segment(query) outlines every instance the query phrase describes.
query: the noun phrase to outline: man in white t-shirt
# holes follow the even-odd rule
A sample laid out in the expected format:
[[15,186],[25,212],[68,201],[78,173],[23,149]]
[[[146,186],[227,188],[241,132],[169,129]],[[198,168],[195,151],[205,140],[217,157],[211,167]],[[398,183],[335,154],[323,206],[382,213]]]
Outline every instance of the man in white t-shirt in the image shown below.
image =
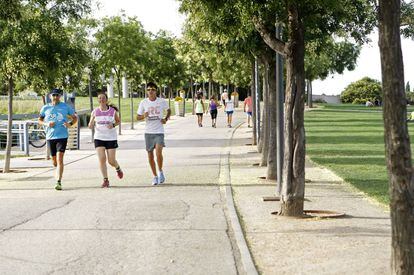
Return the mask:
[[[147,85],[147,93],[148,97],[141,102],[138,108],[137,115],[138,120],[146,119],[145,137],[146,149],[148,153],[148,158],[151,169],[154,176],[152,183],[154,186],[165,182],[165,177],[163,171],[163,159],[162,150],[165,145],[164,140],[164,125],[170,119],[171,111],[167,101],[157,96],[157,85],[150,81]],[[154,158],[154,148],[156,152],[158,168],[158,175]],[[163,116],[165,109],[167,113],[165,119]]]
[[227,89],[224,89],[224,91],[221,95],[221,100],[222,98],[223,105],[225,105],[225,101],[229,98],[227,91]]

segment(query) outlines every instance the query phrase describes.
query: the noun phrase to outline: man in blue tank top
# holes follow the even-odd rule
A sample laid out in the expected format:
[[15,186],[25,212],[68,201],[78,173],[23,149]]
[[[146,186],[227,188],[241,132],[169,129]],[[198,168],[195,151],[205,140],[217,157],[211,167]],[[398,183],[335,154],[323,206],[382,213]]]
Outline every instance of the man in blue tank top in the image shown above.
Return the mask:
[[68,136],[68,128],[77,122],[77,117],[73,109],[68,105],[66,103],[60,102],[62,91],[58,89],[52,89],[51,95],[52,103],[43,106],[40,112],[39,119],[39,125],[43,125],[45,127],[46,137],[51,154],[54,167],[57,167],[56,172],[56,178],[57,182],[55,186],[55,190],[62,190],[61,182],[64,166],[63,159],[66,148]]

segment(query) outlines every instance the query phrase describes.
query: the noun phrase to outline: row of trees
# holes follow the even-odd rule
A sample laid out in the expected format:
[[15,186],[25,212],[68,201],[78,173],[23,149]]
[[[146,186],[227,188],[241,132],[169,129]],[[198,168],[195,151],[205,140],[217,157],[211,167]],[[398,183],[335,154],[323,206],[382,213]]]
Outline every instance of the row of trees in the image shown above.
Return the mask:
[[[90,4],[88,0],[54,1],[49,0],[35,1],[25,1],[11,0],[0,2],[0,75],[8,90],[8,124],[6,154],[3,172],[8,172],[10,168],[10,155],[12,143],[11,130],[12,126],[13,104],[12,100],[16,81],[25,82],[36,90],[51,88],[58,82],[63,83],[68,72],[82,66],[82,62],[86,62],[87,58],[82,44],[83,40],[78,40],[75,22],[90,11]],[[64,22],[69,22],[73,27],[66,27]]]
[[[278,183],[281,188],[281,215],[292,216],[302,216],[305,191],[305,144],[304,107],[306,86],[310,95],[313,79],[326,77],[330,73],[353,68],[361,45],[367,41],[367,36],[375,26],[379,27],[381,56],[383,77],[385,139],[389,174],[393,231],[393,269],[396,274],[414,274],[413,209],[414,189],[410,145],[405,121],[406,113],[400,37],[400,27],[405,35],[413,35],[413,4],[394,0],[381,0],[377,3],[369,0],[315,0],[259,1],[237,0],[218,1],[204,0],[181,0],[181,10],[189,15],[183,40],[175,40],[164,32],[153,35],[146,33],[137,19],[123,16],[108,18],[99,21],[84,19],[90,10],[90,0],[66,0],[62,1],[42,0],[10,1],[0,3],[0,77],[5,81],[9,96],[8,144],[6,150],[5,173],[9,170],[11,142],[12,98],[16,81],[22,82],[38,91],[45,91],[54,86],[72,88],[81,86],[85,77],[84,67],[91,68],[91,77],[99,81],[99,74],[114,74],[118,80],[118,94],[120,77],[126,75],[136,86],[150,79],[174,87],[183,86],[194,81],[209,81],[211,88],[213,82],[232,83],[237,86],[250,85],[254,88],[259,80],[253,76],[255,62],[260,62],[261,68],[265,119],[259,141],[262,146],[263,164],[268,166],[268,178],[274,180],[277,163],[275,156],[277,119],[276,114],[277,93],[278,89],[276,59],[285,58],[284,152],[282,177]],[[276,34],[275,26],[283,26],[283,32]]]
[[[264,108],[264,119],[261,135],[253,134],[259,137],[259,150],[263,154],[262,164],[268,166],[267,179],[276,178],[276,135],[277,123],[276,114],[278,83],[276,83],[277,75],[276,56],[283,56],[286,68],[285,72],[284,143],[283,171],[279,183],[281,206],[279,214],[286,216],[302,216],[305,191],[305,139],[304,116],[305,90],[307,86],[310,95],[312,80],[325,77],[332,72],[341,72],[346,68],[352,70],[361,45],[369,40],[367,36],[375,27],[379,28],[384,108],[385,141],[388,172],[390,176],[390,184],[393,256],[392,254],[392,271],[397,274],[414,274],[414,204],[414,187],[410,145],[406,122],[406,106],[400,37],[400,31],[407,35],[413,35],[413,2],[407,3],[396,0],[382,0],[378,1],[360,0],[329,1],[323,0],[253,1],[241,0],[213,1],[209,0],[181,0],[181,10],[188,15],[188,21],[192,28],[203,34],[199,39],[203,43],[211,42],[226,48],[234,49],[249,58],[252,65],[255,59],[262,64]],[[283,26],[282,35],[278,35],[277,26]],[[252,77],[252,92],[256,86]]]
[[120,101],[121,78],[125,77],[129,80],[131,89],[138,92],[144,82],[154,81],[169,89],[170,95],[172,90],[183,88],[193,91],[194,83],[209,82],[209,96],[217,84],[232,84],[241,87],[246,86],[250,81],[250,74],[245,72],[250,68],[244,57],[236,51],[221,47],[214,43],[198,43],[197,34],[190,25],[186,27],[186,32],[183,38],[178,39],[164,31],[153,34],[144,30],[137,18],[123,15],[96,20],[89,17],[91,4],[89,0],[70,0],[60,1],[34,0],[24,1],[15,0],[0,3],[1,16],[0,21],[0,89],[9,95],[8,143],[6,147],[6,156],[3,172],[10,172],[11,128],[13,109],[12,96],[17,92],[30,89],[44,96],[52,87],[60,87],[67,91],[77,90],[79,94],[87,94],[89,80],[94,90],[107,84],[108,80],[114,77]]
[[[230,84],[240,87],[246,87],[250,84],[249,62],[242,54],[232,49],[223,47],[216,43],[200,43],[199,34],[193,29],[191,25],[187,25],[184,37],[179,39],[162,30],[155,34],[145,31],[137,18],[123,15],[105,18],[98,20],[84,17],[88,14],[87,4],[83,2],[85,10],[73,11],[80,13],[71,18],[68,14],[58,18],[54,18],[53,26],[47,29],[47,16],[37,18],[37,24],[23,16],[16,18],[16,23],[29,25],[31,29],[11,29],[3,30],[22,35],[15,45],[19,45],[24,52],[23,57],[16,47],[14,53],[24,59],[16,70],[20,74],[14,78],[14,93],[29,89],[33,90],[39,94],[43,94],[54,87],[61,87],[67,90],[77,90],[81,94],[87,94],[88,66],[95,87],[106,85],[110,75],[115,77],[119,88],[121,78],[125,76],[130,82],[134,90],[140,89],[141,85],[150,80],[171,88],[191,87],[190,82],[209,82],[211,88],[213,83],[220,84]],[[30,9],[33,13],[33,6],[37,6],[38,1],[33,0],[25,4],[21,1],[15,1],[23,9]],[[5,93],[8,86],[6,73],[0,73],[0,79],[2,83],[0,87],[1,92]],[[45,7],[40,13],[47,14],[50,10]],[[28,33],[35,39],[25,39]],[[10,42],[9,47],[14,44]]]

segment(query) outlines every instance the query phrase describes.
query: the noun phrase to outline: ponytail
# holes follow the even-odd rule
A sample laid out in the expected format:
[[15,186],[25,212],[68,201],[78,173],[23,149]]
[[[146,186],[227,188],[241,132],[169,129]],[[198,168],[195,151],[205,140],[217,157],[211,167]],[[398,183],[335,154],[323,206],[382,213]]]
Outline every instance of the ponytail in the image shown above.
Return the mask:
[[118,107],[114,106],[116,105],[111,104],[107,104],[108,110],[111,106],[117,113],[119,111]]

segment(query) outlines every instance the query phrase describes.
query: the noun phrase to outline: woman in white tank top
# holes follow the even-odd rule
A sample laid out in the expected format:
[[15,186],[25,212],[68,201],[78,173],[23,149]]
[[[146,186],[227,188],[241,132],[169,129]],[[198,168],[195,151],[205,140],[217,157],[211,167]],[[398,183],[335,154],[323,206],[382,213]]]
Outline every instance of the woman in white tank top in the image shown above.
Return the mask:
[[91,118],[89,124],[89,128],[95,128],[94,138],[94,142],[100,165],[100,169],[104,179],[103,180],[102,187],[109,187],[109,182],[106,161],[113,167],[116,169],[117,175],[120,179],[123,177],[123,173],[116,159],[116,148],[118,147],[116,126],[119,125],[120,120],[117,112],[117,108],[108,104],[108,97],[103,93],[98,95],[99,107],[93,110],[91,114]]

